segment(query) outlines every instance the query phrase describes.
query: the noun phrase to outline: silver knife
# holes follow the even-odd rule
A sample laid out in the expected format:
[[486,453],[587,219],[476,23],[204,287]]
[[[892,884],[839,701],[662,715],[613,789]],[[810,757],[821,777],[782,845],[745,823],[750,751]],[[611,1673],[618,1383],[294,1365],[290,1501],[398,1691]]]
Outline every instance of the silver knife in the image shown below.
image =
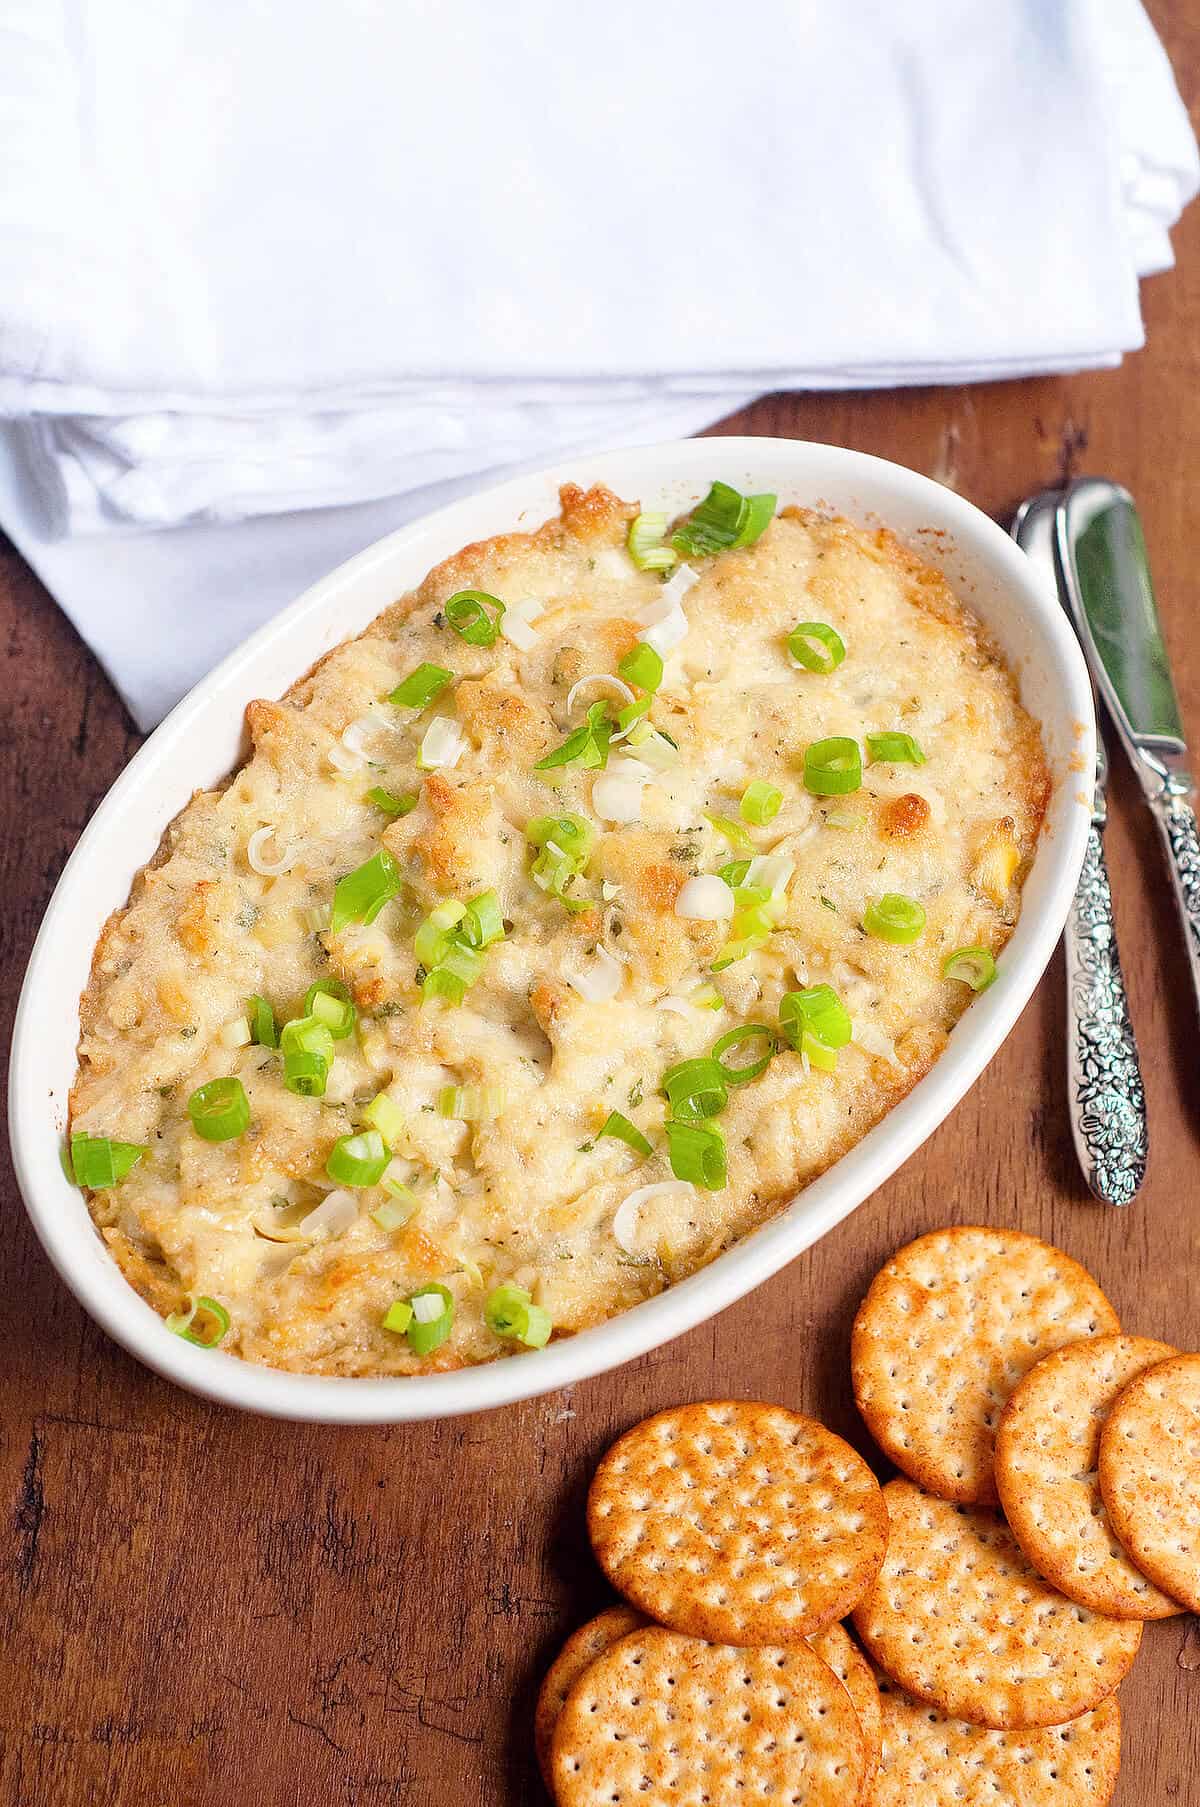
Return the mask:
[[1143,531],[1133,500],[1125,489],[1104,479],[1082,478],[1067,486],[1057,512],[1057,542],[1068,596],[1077,617],[1086,656],[1159,829],[1182,926],[1194,990],[1200,1008],[1200,840],[1192,799],[1196,788],[1188,769],[1186,740],[1153,593]]
[[[1107,756],[1102,735],[1098,728],[1092,819],[1080,878],[1064,932],[1067,984],[1068,1100],[1073,1136],[1080,1166],[1093,1195],[1112,1205],[1130,1204],[1143,1182],[1147,1163],[1148,1141],[1145,1095],[1118,951],[1103,840],[1106,819]],[[1056,549],[1057,515],[1063,493],[1052,489],[1029,498],[1018,511],[1011,530],[1017,542],[1035,562],[1071,614]]]

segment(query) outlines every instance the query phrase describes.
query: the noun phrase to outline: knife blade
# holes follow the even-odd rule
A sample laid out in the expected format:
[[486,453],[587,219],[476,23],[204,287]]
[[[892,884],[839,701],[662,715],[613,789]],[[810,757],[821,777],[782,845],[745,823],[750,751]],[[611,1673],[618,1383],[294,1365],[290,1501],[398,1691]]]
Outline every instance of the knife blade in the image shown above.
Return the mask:
[[1064,582],[1088,662],[1159,829],[1184,936],[1197,1006],[1200,1010],[1200,835],[1192,802],[1196,790],[1189,768],[1184,730],[1154,596],[1143,531],[1132,497],[1122,487],[1100,478],[1080,478],[1067,487],[1057,507],[1057,541]]
[[[1103,837],[1106,820],[1107,757],[1102,734],[1098,728],[1095,789],[1091,824],[1080,878],[1064,930],[1067,1015],[1068,1109],[1080,1168],[1094,1197],[1114,1205],[1127,1205],[1135,1197],[1144,1179],[1149,1149],[1144,1088],[1117,945]],[[1057,557],[1056,524],[1061,492],[1050,489],[1023,502],[1012,524],[1012,536],[1032,560],[1069,614],[1070,608]]]

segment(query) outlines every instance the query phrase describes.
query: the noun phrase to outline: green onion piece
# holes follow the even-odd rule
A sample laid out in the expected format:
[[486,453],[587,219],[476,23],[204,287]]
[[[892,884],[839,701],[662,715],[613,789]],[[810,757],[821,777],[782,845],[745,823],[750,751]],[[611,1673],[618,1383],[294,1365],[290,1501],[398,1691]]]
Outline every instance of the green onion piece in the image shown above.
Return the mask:
[[456,1004],[461,1002],[467,988],[477,980],[483,969],[483,957],[481,953],[453,939],[439,962],[427,973],[422,986],[424,998],[443,997]]
[[[766,1024],[748,1023],[732,1029],[721,1036],[712,1047],[712,1058],[718,1066],[727,1086],[736,1086],[758,1077],[767,1068],[778,1046],[775,1030]],[[722,1061],[721,1055],[744,1042],[760,1038],[766,1044],[761,1055],[746,1063],[732,1066]]]
[[618,712],[615,719],[615,725],[618,730],[624,732],[647,716],[654,700],[654,692],[646,691],[643,695],[631,703],[622,707]]
[[599,1131],[597,1138],[610,1137],[623,1141],[636,1153],[645,1158],[652,1154],[652,1145],[642,1132],[626,1117],[618,1111],[612,1111]]
[[848,811],[829,811],[825,816],[825,827],[841,830],[854,830],[863,826],[866,820],[864,814]]
[[652,512],[642,511],[630,524],[627,536],[627,547],[633,563],[639,570],[664,571],[670,570],[678,560],[676,552],[664,544],[667,525],[666,512]]
[[312,1017],[302,1017],[287,1022],[280,1033],[280,1047],[284,1057],[284,1084],[288,1090],[299,1096],[322,1096],[325,1092],[328,1073],[334,1057],[333,1037],[327,1025]]
[[750,859],[743,859],[728,862],[719,869],[718,876],[722,878],[725,883],[735,890],[741,887],[747,875],[750,864]]
[[677,1178],[691,1181],[708,1190],[719,1190],[725,1185],[727,1175],[725,1142],[720,1130],[712,1123],[668,1120],[665,1125],[671,1169]]
[[567,887],[574,883],[580,872],[580,860],[567,854],[557,855],[548,844],[532,864],[531,877],[540,888],[550,891],[568,910],[575,912],[589,908],[591,900],[586,897],[577,898],[567,895]]
[[[223,1339],[231,1325],[230,1314],[220,1302],[206,1295],[189,1295],[187,1311],[170,1314],[165,1320],[166,1328],[186,1341],[201,1348],[215,1348]],[[202,1320],[212,1320],[207,1334],[193,1327],[198,1316]]]
[[311,986],[305,996],[304,1005],[305,1015],[313,1017],[327,1027],[335,1040],[345,1039],[353,1033],[357,1017],[357,1013],[348,989],[342,982],[332,979],[320,979]]
[[[419,1355],[427,1355],[442,1345],[449,1337],[454,1320],[454,1299],[448,1288],[438,1283],[430,1283],[411,1294],[407,1302],[412,1310],[412,1317],[407,1329],[408,1339],[413,1352]],[[441,1309],[436,1316],[427,1315],[432,1308],[419,1302],[435,1299],[440,1301]]]
[[805,622],[797,625],[789,634],[787,643],[789,653],[796,664],[811,672],[827,674],[837,668],[846,657],[846,647],[839,634],[828,624],[817,622]]
[[363,1123],[378,1131],[389,1148],[395,1147],[403,1137],[405,1129],[404,1113],[392,1097],[386,1092],[380,1092],[365,1106],[361,1114]]
[[525,826],[525,837],[532,847],[541,848],[552,841],[562,852],[582,861],[586,861],[595,842],[596,830],[592,824],[576,813],[556,816],[548,815],[534,818]]
[[416,792],[392,793],[381,787],[373,787],[365,793],[365,800],[390,817],[401,818],[412,812],[418,806],[419,796]]
[[725,1002],[722,996],[712,984],[701,984],[690,994],[687,1000],[693,1007],[718,1012],[723,1011]]
[[493,1120],[502,1114],[504,1107],[504,1093],[500,1088],[475,1085],[447,1086],[440,1089],[435,1102],[436,1113],[441,1117],[463,1121],[484,1121]]
[[278,1048],[278,1034],[274,1014],[267,1000],[258,994],[252,994],[246,1001],[247,1012],[250,1022],[252,1039],[255,1044],[270,1048]]
[[781,1028],[794,1049],[809,1056],[811,1064],[823,1070],[833,1070],[836,1066],[837,1050],[851,1042],[853,1030],[850,1014],[835,990],[826,983],[783,995],[780,1004]]
[[504,923],[496,891],[490,890],[478,895],[466,905],[461,932],[467,943],[473,949],[482,949],[505,937]]
[[439,965],[427,972],[422,982],[422,995],[425,1000],[442,999],[453,1005],[461,1004],[468,988],[468,982],[460,975]]
[[419,1204],[414,1194],[400,1182],[390,1182],[385,1178],[380,1183],[393,1194],[369,1213],[371,1220],[380,1228],[389,1233],[396,1231],[409,1222]]
[[816,795],[840,795],[852,792],[860,787],[862,780],[861,751],[857,742],[851,738],[836,736],[811,743],[804,754],[804,780],[807,791]]
[[943,961],[942,972],[944,979],[962,981],[977,993],[987,989],[998,977],[995,959],[986,947],[974,946],[955,950]]
[[662,1087],[676,1119],[689,1121],[702,1120],[719,1115],[727,1103],[726,1077],[718,1061],[710,1056],[683,1060],[667,1069],[663,1076]]
[[641,641],[620,660],[617,674],[627,683],[649,692],[656,692],[662,682],[664,667],[662,658],[654,647]]
[[94,1190],[106,1189],[118,1183],[148,1151],[147,1146],[81,1134],[72,1136],[70,1142],[71,1176],[77,1185]]
[[543,1308],[535,1305],[526,1289],[507,1282],[494,1289],[485,1302],[484,1315],[488,1328],[498,1337],[517,1341],[529,1347],[542,1348],[549,1339],[552,1327],[551,1315]]
[[189,1097],[187,1107],[195,1132],[204,1140],[215,1143],[226,1141],[241,1135],[247,1128],[250,1118],[249,1102],[241,1080],[235,1076],[215,1079],[200,1086]]
[[607,762],[612,725],[608,719],[608,703],[601,699],[588,708],[585,723],[573,731],[559,747],[536,763],[534,770],[544,770],[577,763],[586,769],[603,768]]
[[412,1320],[412,1308],[407,1300],[395,1300],[381,1320],[381,1328],[398,1335],[404,1335],[408,1330]]
[[920,903],[901,894],[888,893],[868,905],[863,918],[863,926],[869,935],[896,945],[907,945],[916,941],[924,930],[926,919],[925,909]]
[[733,926],[737,932],[724,944],[710,969],[715,974],[764,947],[769,939],[769,931],[754,929],[743,930],[736,918]]
[[715,481],[708,494],[674,533],[670,544],[684,556],[710,556],[728,548],[750,545],[760,537],[774,514],[776,498],[772,493],[746,497],[729,485]]
[[399,892],[401,883],[399,868],[387,849],[381,847],[372,858],[336,882],[329,931],[336,934],[352,923],[371,924],[386,903]]
[[752,854],[757,851],[754,841],[742,824],[730,817],[705,812],[706,818],[715,830],[734,847]]
[[388,695],[387,702],[397,706],[422,710],[439,695],[452,680],[454,675],[450,670],[424,661]]
[[444,604],[444,614],[450,626],[466,643],[479,647],[491,647],[497,639],[500,619],[505,611],[505,604],[493,595],[479,590],[465,590],[455,594]]
[[907,733],[889,731],[865,736],[871,763],[885,762],[921,765],[925,763],[925,756],[915,739]]
[[326,1172],[337,1184],[353,1187],[369,1187],[378,1183],[391,1157],[379,1131],[373,1128],[354,1134],[341,1137],[334,1144],[326,1161]]
[[318,1097],[325,1093],[330,1063],[317,1054],[297,1051],[284,1057],[284,1082],[286,1089],[299,1096]]
[[740,813],[745,821],[756,826],[764,826],[778,814],[783,802],[783,794],[778,788],[763,780],[754,779],[747,787],[740,801]]

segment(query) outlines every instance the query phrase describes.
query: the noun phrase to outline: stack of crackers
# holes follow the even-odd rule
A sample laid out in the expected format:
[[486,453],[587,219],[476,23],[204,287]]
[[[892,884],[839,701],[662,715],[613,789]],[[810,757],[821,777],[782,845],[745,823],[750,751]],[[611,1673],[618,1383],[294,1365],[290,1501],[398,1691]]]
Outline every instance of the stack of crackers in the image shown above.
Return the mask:
[[[633,1426],[602,1459],[589,1493],[588,1528],[599,1564],[625,1599],[570,1637],[544,1681],[534,1731],[544,1779],[561,1807],[940,1807],[1104,1805],[1116,1787],[1121,1734],[1115,1691],[1136,1657],[1144,1621],[1200,1607],[1200,1356],[1124,1334],[1098,1283],[1067,1255],[1023,1233],[959,1227],[923,1237],[900,1251],[875,1279],[857,1315],[850,1352],[855,1395],[866,1425],[902,1474],[882,1488],[860,1455],[821,1424],[779,1406],[729,1400],[675,1408]],[[848,1616],[866,1653],[839,1621]]]

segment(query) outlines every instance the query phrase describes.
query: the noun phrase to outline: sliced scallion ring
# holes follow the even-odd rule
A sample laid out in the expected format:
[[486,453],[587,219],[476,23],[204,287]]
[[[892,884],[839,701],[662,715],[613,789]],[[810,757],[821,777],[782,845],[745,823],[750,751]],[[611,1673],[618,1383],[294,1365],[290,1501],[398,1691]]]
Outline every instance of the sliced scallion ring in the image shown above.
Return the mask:
[[926,919],[925,908],[917,901],[897,893],[886,893],[877,900],[872,901],[864,912],[863,925],[868,934],[895,945],[908,945],[916,941],[924,930]]
[[743,820],[755,826],[765,826],[778,814],[783,802],[783,794],[778,788],[761,779],[753,779],[742,795],[739,807]]
[[[714,1043],[711,1056],[720,1069],[727,1086],[737,1086],[755,1078],[765,1071],[778,1047],[776,1032],[767,1024],[747,1023],[729,1030]],[[732,1066],[722,1060],[721,1056],[729,1050],[746,1042],[761,1039],[765,1046],[760,1055],[745,1063]]]
[[465,906],[460,933],[471,949],[484,949],[505,936],[504,922],[497,895],[493,889],[478,895]]
[[94,1190],[104,1190],[116,1184],[127,1175],[149,1150],[146,1146],[78,1133],[70,1138],[70,1159],[71,1175],[78,1186]]
[[630,524],[627,537],[627,549],[637,569],[651,571],[668,571],[675,565],[678,555],[672,548],[664,544],[668,520],[665,512],[642,511]]
[[[218,1300],[206,1295],[189,1295],[186,1311],[169,1314],[165,1320],[165,1327],[174,1334],[200,1348],[215,1348],[223,1339],[232,1324],[229,1312]],[[202,1327],[206,1322],[210,1327],[206,1335]],[[199,1318],[201,1327],[195,1327]]]
[[246,1001],[247,1012],[253,1043],[273,1049],[278,1047],[278,1034],[273,1011],[265,998],[257,994],[252,994]]
[[918,765],[925,764],[925,755],[913,737],[903,732],[888,731],[865,736],[871,763],[898,763]]
[[708,1190],[719,1190],[725,1185],[727,1176],[726,1151],[724,1139],[719,1129],[710,1122],[668,1120],[665,1125],[671,1169],[677,1178],[690,1181]]
[[644,642],[640,642],[620,660],[618,667],[619,676],[627,683],[633,685],[644,691],[656,692],[662,682],[664,667],[662,657],[653,647]]
[[715,830],[732,846],[740,851],[743,850],[751,854],[757,851],[754,841],[743,825],[732,817],[705,812],[706,818]]
[[942,974],[945,979],[959,981],[968,985],[977,994],[988,988],[998,977],[996,962],[990,950],[980,945],[955,950],[943,961]]
[[374,921],[386,903],[399,892],[401,883],[399,868],[389,851],[382,846],[372,858],[336,882],[329,931],[335,935],[353,923],[369,924]]
[[636,1153],[645,1158],[652,1154],[652,1145],[642,1132],[626,1117],[618,1111],[612,1111],[599,1131],[597,1138],[611,1137],[622,1141]]
[[595,842],[596,831],[593,825],[580,815],[568,813],[556,816],[546,815],[531,819],[526,826],[524,835],[531,846],[540,849],[552,841],[564,854],[585,862]]
[[810,672],[828,675],[845,660],[846,648],[840,635],[829,624],[818,622],[802,622],[791,631],[787,642],[789,654],[795,664]]
[[412,1322],[412,1306],[407,1300],[395,1300],[381,1320],[381,1328],[398,1335],[406,1334]]
[[528,1290],[511,1283],[506,1283],[494,1289],[486,1300],[484,1310],[485,1322],[495,1336],[519,1342],[529,1347],[540,1348],[548,1342],[552,1329],[552,1321],[548,1311],[534,1304]]
[[748,858],[728,862],[719,869],[718,876],[735,891],[743,886],[751,862]]
[[466,643],[479,647],[489,647],[495,644],[499,630],[499,622],[505,608],[504,603],[491,594],[477,590],[465,590],[455,594],[445,603],[443,612],[449,625]]
[[822,984],[784,995],[780,1003],[781,1028],[794,1049],[808,1056],[811,1064],[823,1070],[833,1070],[837,1063],[837,1050],[849,1044],[853,1033],[852,1019],[842,1000],[831,986]]
[[704,1120],[719,1115],[727,1103],[726,1077],[718,1061],[711,1057],[697,1057],[678,1062],[666,1070],[663,1076],[662,1089],[668,1098],[673,1116],[680,1121]]
[[407,1302],[411,1308],[412,1316],[407,1328],[408,1341],[414,1353],[422,1356],[432,1353],[448,1339],[453,1325],[455,1312],[454,1299],[449,1289],[439,1283],[430,1283],[410,1294]]
[[245,1132],[250,1120],[249,1102],[241,1080],[235,1076],[213,1079],[193,1091],[187,1102],[188,1113],[196,1133],[204,1140],[215,1143],[231,1140]]
[[392,705],[420,710],[424,708],[438,696],[453,679],[454,675],[450,670],[424,661],[388,695],[387,700]]
[[774,514],[776,498],[772,493],[746,497],[728,484],[716,480],[711,486],[708,494],[673,534],[671,542],[676,551],[686,556],[710,556],[730,548],[750,545],[761,536]]
[[306,1016],[288,1021],[280,1032],[280,1048],[284,1058],[284,1082],[286,1089],[300,1096],[322,1096],[325,1092],[328,1073],[334,1059],[334,1041],[328,1026],[314,1018]]
[[304,1001],[304,1012],[326,1026],[335,1040],[347,1039],[353,1032],[357,1018],[357,1012],[347,987],[341,981],[326,978],[318,980],[309,988]]
[[402,1139],[405,1129],[405,1116],[400,1107],[385,1090],[377,1094],[362,1110],[362,1122],[369,1127],[378,1131],[389,1148],[394,1148]]
[[414,792],[393,793],[381,787],[373,787],[365,793],[365,800],[391,818],[402,818],[413,811],[419,803],[419,795]]
[[536,763],[534,770],[546,770],[576,763],[585,769],[603,768],[607,763],[612,726],[608,718],[608,702],[601,700],[588,707],[585,722],[570,733],[561,745]]
[[862,781],[861,751],[857,741],[848,737],[836,736],[812,742],[806,750],[804,761],[804,780],[807,791],[815,795],[842,795],[858,790]]
[[332,1147],[326,1161],[326,1173],[339,1185],[354,1187],[370,1187],[378,1183],[391,1158],[390,1153],[379,1131],[373,1128],[339,1138]]

